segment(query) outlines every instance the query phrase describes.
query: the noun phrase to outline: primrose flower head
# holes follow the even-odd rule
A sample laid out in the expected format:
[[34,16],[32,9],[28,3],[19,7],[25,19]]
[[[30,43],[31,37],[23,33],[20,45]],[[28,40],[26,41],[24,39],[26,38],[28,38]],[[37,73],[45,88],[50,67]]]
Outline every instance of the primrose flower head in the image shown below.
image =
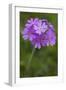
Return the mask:
[[22,35],[24,39],[25,40],[29,40],[35,48],[39,48],[40,49],[42,47],[51,45],[51,46],[55,45],[56,41],[56,36],[54,28],[54,26],[45,19],[43,19],[33,18],[35,19],[31,18],[32,19],[28,20],[23,31],[22,30]]

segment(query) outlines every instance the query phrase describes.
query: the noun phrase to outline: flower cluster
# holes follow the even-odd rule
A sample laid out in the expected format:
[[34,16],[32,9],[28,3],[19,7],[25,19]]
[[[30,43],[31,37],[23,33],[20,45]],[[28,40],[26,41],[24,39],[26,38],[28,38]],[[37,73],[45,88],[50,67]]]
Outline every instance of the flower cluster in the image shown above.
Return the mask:
[[35,48],[39,48],[39,49],[43,46],[47,46],[51,45],[51,46],[55,45],[56,41],[56,36],[55,31],[53,25],[46,20],[47,19],[43,19],[33,18],[35,19],[31,18],[30,20],[27,20],[27,24],[26,22],[25,27],[23,31],[21,32],[23,36],[24,40],[29,40],[32,44],[33,46],[34,44]]

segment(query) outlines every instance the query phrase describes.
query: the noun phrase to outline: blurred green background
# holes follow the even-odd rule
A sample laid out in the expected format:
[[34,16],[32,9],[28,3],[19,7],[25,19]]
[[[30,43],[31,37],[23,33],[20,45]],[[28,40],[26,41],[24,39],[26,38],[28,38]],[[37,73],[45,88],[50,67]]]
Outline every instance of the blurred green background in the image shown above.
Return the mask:
[[30,68],[26,71],[28,61],[32,52],[33,48],[33,47],[29,41],[25,41],[22,37],[21,32],[20,35],[20,78],[25,77],[34,77],[49,76],[57,76],[58,74],[58,40],[57,42],[58,38],[58,16],[55,12],[55,14],[51,13],[39,13],[25,12],[20,12],[20,31],[23,30],[24,30],[25,25],[28,19],[33,18],[46,19],[53,24],[55,29],[57,41],[56,39],[56,45],[53,46],[43,47],[40,49],[36,49],[32,58],[32,60],[30,64]]

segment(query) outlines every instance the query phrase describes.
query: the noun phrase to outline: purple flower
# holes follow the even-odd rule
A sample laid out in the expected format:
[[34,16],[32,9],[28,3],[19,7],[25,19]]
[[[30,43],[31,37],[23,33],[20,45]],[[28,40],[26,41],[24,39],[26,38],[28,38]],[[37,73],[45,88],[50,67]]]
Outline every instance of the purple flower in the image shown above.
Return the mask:
[[32,44],[36,47],[34,48],[39,48],[39,49],[43,46],[47,46],[49,42],[48,43],[48,39],[47,35],[43,34],[39,35],[38,33],[36,36],[37,37],[33,39],[32,42]]
[[48,37],[49,45],[53,46],[54,44],[55,46],[56,41],[56,37],[55,32],[51,29],[49,29],[46,34]]
[[32,41],[35,37],[35,30],[31,28],[27,29],[29,28],[25,28],[23,32],[22,32],[24,40],[28,40]]
[[22,32],[22,33],[24,40],[29,40],[35,48],[39,48],[40,49],[42,47],[51,45],[51,46],[55,45],[56,41],[56,36],[54,28],[54,26],[45,19],[39,20],[41,19],[35,18],[36,19],[30,18],[32,19],[28,20],[23,31]]
[[27,27],[25,28],[29,28],[33,26],[33,25],[37,25],[38,22],[38,18],[33,19],[32,17],[29,21],[28,19],[27,22],[25,26]]
[[35,29],[37,34],[40,34],[45,32],[45,30],[46,32],[48,28],[48,24],[46,24],[46,21],[42,22],[42,20],[39,20],[37,24],[38,25],[34,25],[34,29]]

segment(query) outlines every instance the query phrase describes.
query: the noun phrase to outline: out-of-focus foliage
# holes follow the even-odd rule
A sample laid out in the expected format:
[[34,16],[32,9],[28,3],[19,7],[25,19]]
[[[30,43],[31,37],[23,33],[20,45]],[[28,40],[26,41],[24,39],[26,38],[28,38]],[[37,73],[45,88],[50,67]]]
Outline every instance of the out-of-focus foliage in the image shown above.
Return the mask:
[[54,76],[58,75],[58,40],[57,42],[58,38],[58,16],[57,14],[49,13],[36,13],[24,12],[20,12],[20,32],[24,29],[26,22],[28,19],[33,18],[46,19],[53,24],[55,29],[57,41],[56,39],[56,45],[53,46],[43,47],[40,49],[36,49],[32,58],[32,60],[30,64],[30,67],[28,71],[26,71],[27,64],[33,49],[33,47],[29,41],[25,41],[22,37],[21,32],[20,35],[20,78],[25,77],[33,77],[48,76]]

